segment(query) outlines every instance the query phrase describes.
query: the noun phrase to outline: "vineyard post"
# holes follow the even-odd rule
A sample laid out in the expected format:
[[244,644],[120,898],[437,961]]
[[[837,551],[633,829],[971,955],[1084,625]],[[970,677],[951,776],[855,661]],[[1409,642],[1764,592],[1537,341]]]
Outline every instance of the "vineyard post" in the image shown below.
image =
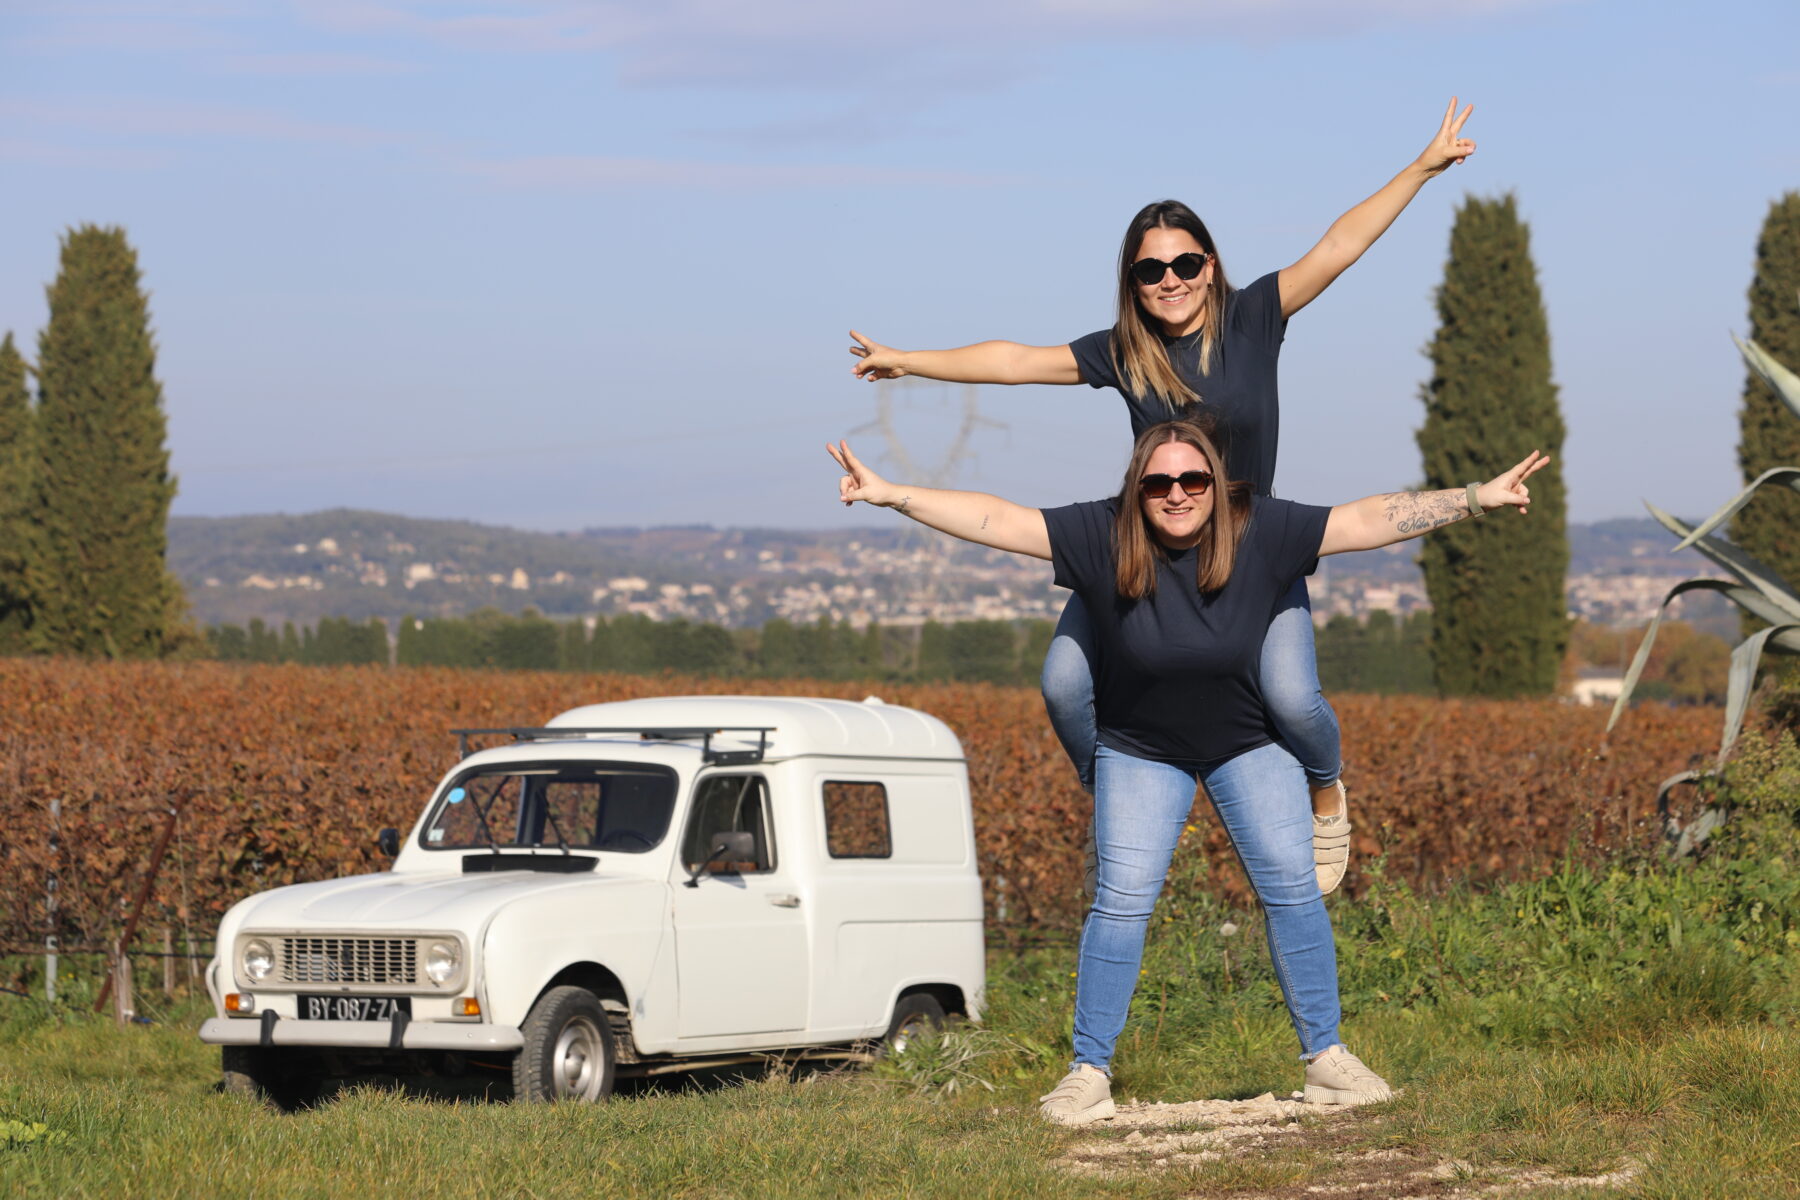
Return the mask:
[[165,925],[163,937],[162,988],[165,996],[173,997],[175,989],[175,941],[172,927]]
[[131,963],[122,942],[115,944],[107,987],[112,988],[112,995],[115,1021],[121,1027],[130,1024],[135,1014]]
[[118,956],[94,1006],[95,1013],[102,1011],[117,979],[122,978],[126,987],[130,980],[127,950],[134,935],[145,904],[173,832],[179,809],[178,805],[171,805],[167,810],[167,817],[156,844],[123,933],[118,942]]
[[51,826],[49,837],[49,860],[45,880],[46,937],[45,981],[46,1003],[55,1005],[59,959],[58,914],[58,891],[60,886],[56,868],[60,845],[60,797],[52,797],[49,803]]

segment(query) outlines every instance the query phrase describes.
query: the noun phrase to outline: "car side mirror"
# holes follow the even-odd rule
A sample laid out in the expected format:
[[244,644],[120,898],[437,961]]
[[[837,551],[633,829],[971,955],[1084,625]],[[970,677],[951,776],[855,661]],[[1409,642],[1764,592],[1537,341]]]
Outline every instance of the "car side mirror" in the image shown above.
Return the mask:
[[752,833],[744,831],[722,832],[714,837],[707,864],[709,871],[717,864],[739,862],[751,860],[755,857],[755,839]]
[[716,833],[711,840],[707,861],[696,870],[692,870],[685,886],[695,888],[702,877],[715,873],[715,865],[751,860],[755,857],[755,836],[746,830]]
[[390,858],[396,857],[400,850],[399,831],[394,828],[382,828],[378,833],[376,841],[380,852]]

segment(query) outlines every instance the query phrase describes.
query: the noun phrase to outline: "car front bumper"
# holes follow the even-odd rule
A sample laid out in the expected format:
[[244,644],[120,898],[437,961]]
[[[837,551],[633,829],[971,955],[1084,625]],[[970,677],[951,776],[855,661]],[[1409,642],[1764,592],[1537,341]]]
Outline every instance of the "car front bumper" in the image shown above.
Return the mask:
[[453,1051],[515,1051],[523,1046],[522,1032],[515,1027],[472,1023],[408,1022],[397,1033],[393,1024],[386,1021],[355,1021],[231,1018],[206,1019],[198,1032],[201,1042],[218,1045],[259,1045]]

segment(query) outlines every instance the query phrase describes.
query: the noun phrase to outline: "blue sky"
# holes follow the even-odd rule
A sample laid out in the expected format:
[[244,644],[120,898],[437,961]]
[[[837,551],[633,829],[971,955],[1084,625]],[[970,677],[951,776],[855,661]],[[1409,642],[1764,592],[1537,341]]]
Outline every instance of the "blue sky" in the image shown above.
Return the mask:
[[[7,0],[0,7],[0,170],[9,186],[0,233],[0,321],[32,355],[63,229],[86,220],[127,227],[151,290],[182,514],[296,512],[343,505],[552,528],[631,524],[818,526],[885,519],[832,504],[835,474],[820,445],[873,419],[876,390],[848,376],[847,327],[906,348],[1001,338],[1054,345],[1111,323],[1112,263],[1125,221],[1146,200],[1175,195],[1201,211],[1239,282],[1285,265],[1424,147],[1450,94],[1474,102],[1475,157],[1431,184],[1366,258],[1291,323],[1283,356],[1280,495],[1326,504],[1417,482],[1418,390],[1453,208],[1464,194],[1515,191],[1531,225],[1569,436],[1564,454],[1575,520],[1640,514],[1640,497],[1679,512],[1707,512],[1731,495],[1741,365],[1727,335],[1742,332],[1756,232],[1771,200],[1800,182],[1794,4],[1375,0],[974,0],[585,3],[532,0],[338,2]],[[1076,388],[988,388],[957,483],[1044,505],[1109,493],[1130,442],[1123,406],[1112,393]],[[924,386],[891,397],[908,452],[928,466],[944,454],[960,420],[960,395]]]

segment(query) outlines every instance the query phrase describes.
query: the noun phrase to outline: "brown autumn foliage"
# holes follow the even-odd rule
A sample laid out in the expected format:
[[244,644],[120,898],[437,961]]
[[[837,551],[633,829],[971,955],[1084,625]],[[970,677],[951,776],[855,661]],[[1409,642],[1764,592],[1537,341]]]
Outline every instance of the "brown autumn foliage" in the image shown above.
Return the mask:
[[[754,691],[861,698],[872,684],[356,667],[333,668],[209,663],[118,664],[0,658],[0,941],[9,946],[42,945],[46,873],[59,875],[63,943],[96,945],[117,935],[169,804],[180,802],[178,834],[154,886],[145,929],[187,925],[204,938],[229,905],[246,894],[284,884],[384,868],[373,839],[379,826],[408,827],[456,753],[449,727],[535,724],[578,704],[658,694]],[[1385,853],[1391,871],[1430,886],[1533,872],[1576,845],[1585,854],[1646,842],[1656,783],[1717,743],[1718,711],[1645,706],[1608,743],[1601,737],[1605,713],[1549,701],[1509,702],[1339,696],[1359,857]],[[991,927],[1003,936],[1064,936],[1081,916],[1079,854],[1088,809],[1031,689],[942,684],[876,687],[886,700],[933,712],[959,732],[967,754]],[[1222,831],[1201,808],[1213,883],[1242,900],[1244,891]],[[61,800],[61,853],[50,851],[51,799]]]

